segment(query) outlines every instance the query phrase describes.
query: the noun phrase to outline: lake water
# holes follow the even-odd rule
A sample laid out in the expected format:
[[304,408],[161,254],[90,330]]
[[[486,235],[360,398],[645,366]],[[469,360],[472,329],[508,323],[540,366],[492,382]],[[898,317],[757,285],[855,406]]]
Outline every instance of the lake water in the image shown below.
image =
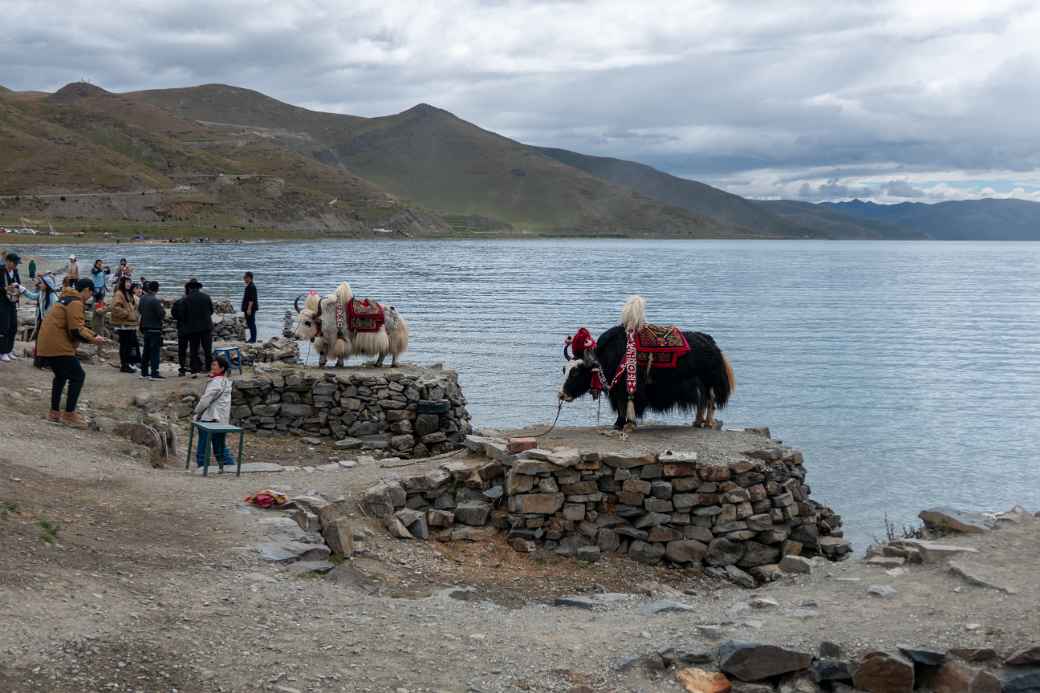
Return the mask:
[[[241,272],[252,269],[259,285],[261,337],[280,333],[283,314],[296,294],[311,288],[326,292],[347,278],[357,292],[395,305],[411,324],[411,363],[442,362],[459,371],[476,426],[512,426],[552,420],[559,381],[562,338],[587,324],[595,335],[616,323],[625,297],[636,292],[648,298],[650,320],[711,333],[733,363],[738,386],[730,407],[719,414],[728,425],[769,425],[774,435],[805,451],[814,497],[845,515],[847,534],[861,551],[873,536],[884,536],[884,513],[897,524],[911,523],[921,508],[940,503],[974,509],[1006,509],[1016,503],[1040,509],[1040,456],[1034,446],[1040,433],[1040,244],[903,242],[633,241],[312,242],[241,245],[76,246],[84,267],[100,256],[114,266],[123,255],[146,277],[159,280],[168,296],[191,275],[201,279],[213,296],[241,297]],[[595,424],[597,405],[584,401],[565,406],[562,425]],[[23,249],[55,266],[68,248],[40,247]],[[603,424],[614,421],[605,407]]]

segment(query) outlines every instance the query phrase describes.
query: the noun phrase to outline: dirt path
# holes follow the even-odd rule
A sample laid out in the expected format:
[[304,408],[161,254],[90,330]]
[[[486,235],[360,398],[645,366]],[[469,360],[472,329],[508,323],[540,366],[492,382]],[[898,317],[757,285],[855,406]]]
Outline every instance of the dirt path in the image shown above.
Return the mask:
[[[957,541],[984,549],[980,563],[992,567],[1017,594],[970,586],[943,566],[915,566],[897,577],[857,560],[818,567],[814,575],[786,579],[752,592],[665,569],[656,569],[615,558],[587,566],[560,557],[517,554],[503,544],[439,544],[395,541],[357,514],[358,525],[371,531],[358,556],[323,579],[297,574],[289,567],[263,562],[255,549],[272,514],[249,509],[241,501],[246,494],[271,485],[295,493],[314,489],[332,497],[355,494],[387,471],[375,463],[340,472],[197,477],[176,466],[153,470],[134,445],[100,433],[75,431],[41,421],[49,376],[21,361],[5,366],[0,377],[24,398],[0,403],[0,690],[5,691],[455,691],[679,691],[670,677],[655,681],[639,667],[618,670],[624,659],[672,646],[711,651],[718,643],[697,626],[719,624],[721,637],[768,641],[812,649],[822,639],[834,640],[852,652],[904,642],[941,647],[987,645],[1006,653],[1040,633],[1040,614],[1035,607],[1036,556],[1040,554],[1040,520]],[[98,411],[127,400],[142,384],[101,366],[90,368],[86,396]],[[309,465],[323,463],[331,451],[290,439],[267,441],[268,453]],[[579,593],[617,592],[592,610],[553,606],[554,596]],[[689,612],[647,615],[648,602],[664,596],[689,605]],[[199,381],[145,383],[156,392],[196,391]],[[895,586],[896,596],[885,600],[866,594],[874,583]],[[780,606],[753,610],[747,605],[752,595],[772,597]]]

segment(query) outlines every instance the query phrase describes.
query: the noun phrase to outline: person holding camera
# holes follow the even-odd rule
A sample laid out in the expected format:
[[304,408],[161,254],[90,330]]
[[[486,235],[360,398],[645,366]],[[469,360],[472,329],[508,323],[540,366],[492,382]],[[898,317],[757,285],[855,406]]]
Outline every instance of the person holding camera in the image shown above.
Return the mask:
[[[79,396],[85,381],[86,375],[77,356],[77,348],[80,343],[102,344],[106,341],[86,327],[83,305],[93,297],[93,281],[87,278],[76,280],[74,286],[65,288],[57,304],[45,315],[37,344],[37,354],[53,372],[50,410],[47,416],[48,421],[63,423],[76,428],[85,429],[88,423],[76,410]],[[68,386],[65,409],[61,412],[61,401],[66,385]]]

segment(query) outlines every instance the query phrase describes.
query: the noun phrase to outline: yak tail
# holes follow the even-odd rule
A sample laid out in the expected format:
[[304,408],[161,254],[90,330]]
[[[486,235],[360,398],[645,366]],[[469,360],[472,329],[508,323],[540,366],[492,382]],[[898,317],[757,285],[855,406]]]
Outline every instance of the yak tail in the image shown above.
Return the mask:
[[712,392],[717,408],[723,408],[727,403],[729,398],[735,390],[735,376],[731,365],[724,353],[720,352],[723,365],[723,376],[720,382],[716,383],[712,388]]
[[625,303],[622,310],[622,323],[626,331],[630,331],[638,329],[646,324],[646,300],[640,296],[636,295],[628,298]]
[[336,289],[335,294],[337,299],[340,304],[345,305],[351,301],[353,297],[352,290],[348,282],[344,281]]

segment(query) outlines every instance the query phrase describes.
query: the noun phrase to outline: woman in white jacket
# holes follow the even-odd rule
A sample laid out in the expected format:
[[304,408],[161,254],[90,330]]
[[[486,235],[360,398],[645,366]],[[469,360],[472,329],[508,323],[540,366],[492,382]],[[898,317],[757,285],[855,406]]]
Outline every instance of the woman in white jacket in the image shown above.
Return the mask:
[[[194,411],[195,421],[229,423],[232,391],[232,380],[227,376],[228,362],[223,356],[217,356],[212,361],[209,381]],[[208,446],[211,437],[214,457],[225,465],[235,465],[235,461],[225,444],[226,433],[215,433],[211,435],[206,431],[199,429],[196,463],[199,467],[203,467],[209,453]]]

